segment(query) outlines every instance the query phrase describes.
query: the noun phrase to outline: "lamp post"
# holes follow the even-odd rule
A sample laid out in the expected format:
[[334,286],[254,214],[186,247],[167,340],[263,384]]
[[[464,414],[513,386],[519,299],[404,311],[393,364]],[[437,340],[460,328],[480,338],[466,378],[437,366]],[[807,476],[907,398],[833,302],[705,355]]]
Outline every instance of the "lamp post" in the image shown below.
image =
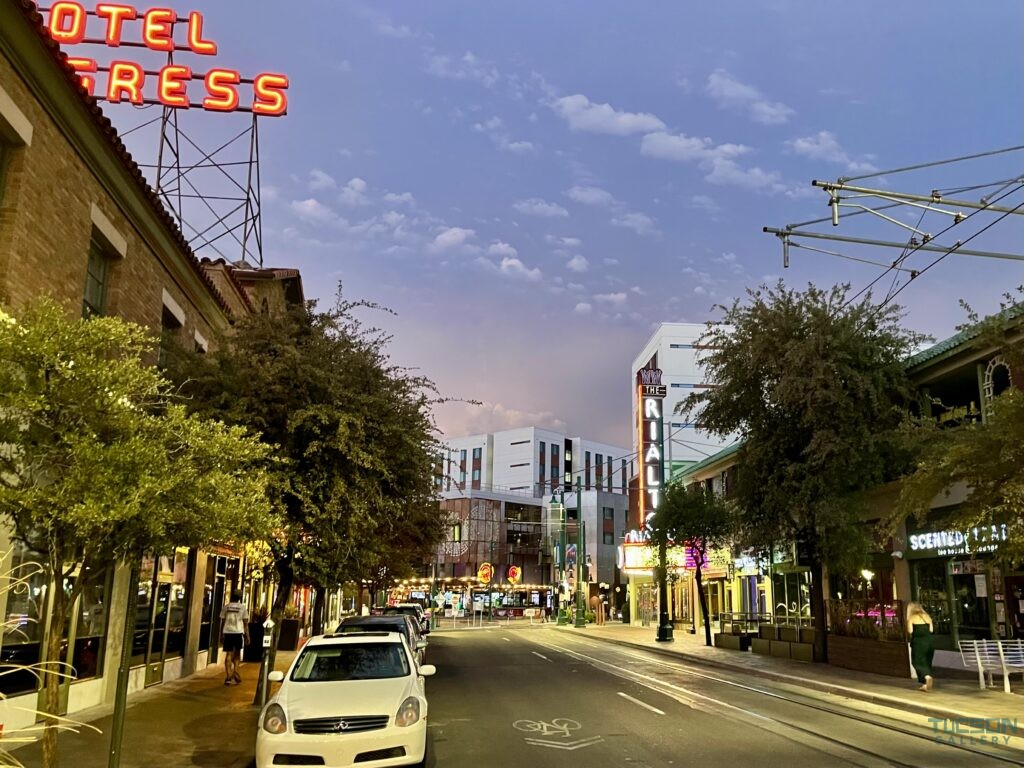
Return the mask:
[[562,598],[562,587],[566,582],[566,550],[567,546],[566,511],[564,500],[564,488],[560,493],[560,500],[556,501],[554,493],[550,502],[551,507],[557,506],[559,510],[560,524],[560,542],[558,550],[559,554],[557,562],[556,575],[558,599],[556,625],[565,625],[568,621],[566,608]]
[[496,546],[496,541],[494,541],[492,535],[492,540],[490,543],[490,556],[489,560],[491,565],[491,574],[492,572],[491,582],[488,582],[487,588],[489,621],[493,622],[493,607],[494,593],[491,585],[493,582],[493,575],[495,571],[494,554]]
[[585,564],[584,555],[586,545],[585,530],[585,523],[582,513],[582,479],[577,477],[576,492],[578,528],[576,566],[577,573],[576,596],[576,614],[574,626],[578,628],[586,626],[586,605],[583,585]]

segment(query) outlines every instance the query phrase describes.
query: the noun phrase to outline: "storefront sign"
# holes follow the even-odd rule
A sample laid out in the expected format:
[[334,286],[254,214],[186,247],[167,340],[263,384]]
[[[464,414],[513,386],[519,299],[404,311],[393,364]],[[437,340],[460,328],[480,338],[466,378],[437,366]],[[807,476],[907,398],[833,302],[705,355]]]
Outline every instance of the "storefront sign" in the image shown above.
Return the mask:
[[995,551],[1001,542],[1007,540],[1007,525],[975,527],[964,531],[955,530],[931,531],[912,534],[908,537],[909,549],[908,558],[939,557],[981,553]]
[[[645,543],[624,543],[618,550],[618,566],[626,575],[652,575],[657,564],[658,558],[657,548]],[[667,550],[667,560],[669,571],[678,574],[684,574],[687,569],[686,563],[688,548],[672,547]]]
[[661,383],[662,373],[661,369],[641,369],[637,374],[638,432],[641,462],[639,483],[640,487],[640,520],[643,527],[648,527],[652,516],[656,510],[663,494],[664,469],[663,423],[662,416],[663,400],[667,393],[667,388]]
[[734,565],[735,571],[738,576],[758,576],[760,572],[759,566],[757,561],[754,557],[748,556],[742,556],[734,560]]
[[478,580],[485,584],[489,583],[493,576],[493,566],[489,563],[485,562],[479,566],[477,574]]
[[[102,67],[96,59],[72,56],[67,61],[76,71],[89,94],[110,103],[154,104],[183,109],[192,107],[221,112],[243,111],[266,116],[280,116],[287,112],[288,77],[282,74],[262,73],[250,79],[233,69],[213,68],[204,73],[196,73],[188,66],[171,61],[158,70],[150,70],[133,61],[115,60]],[[49,7],[48,28],[50,36],[63,47],[83,44],[104,45],[111,48],[132,47],[168,54],[178,51],[207,56],[217,55],[218,45],[204,33],[204,16],[195,10],[183,18],[170,8],[138,9],[128,4],[99,3],[90,11],[81,3],[60,0]],[[97,88],[97,72],[106,74],[103,87]],[[136,32],[136,39],[127,41],[125,33],[130,28]],[[202,81],[202,86],[193,86],[194,81]]]

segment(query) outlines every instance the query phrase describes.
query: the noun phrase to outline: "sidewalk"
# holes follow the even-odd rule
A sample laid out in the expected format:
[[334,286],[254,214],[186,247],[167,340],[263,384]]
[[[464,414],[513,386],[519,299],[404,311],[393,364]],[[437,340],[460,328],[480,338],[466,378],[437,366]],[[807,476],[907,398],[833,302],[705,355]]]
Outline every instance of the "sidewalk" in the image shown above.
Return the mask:
[[[257,663],[245,663],[241,670],[243,684],[225,687],[223,666],[215,665],[185,678],[149,688],[129,698],[125,721],[121,766],[125,768],[154,768],[158,766],[202,766],[208,768],[250,768],[253,762],[258,707],[252,705],[259,667]],[[98,728],[101,733],[85,727],[78,734],[64,733],[59,736],[60,765],[76,768],[107,768],[112,706],[104,706],[76,713],[71,718]],[[12,755],[27,768],[41,767],[41,749],[37,743],[13,749]],[[285,669],[295,654],[279,651],[275,667]]]
[[[673,643],[660,643],[655,640],[655,627],[638,627],[609,623],[601,626],[589,625],[582,632],[583,636],[655,652],[687,662],[732,673],[741,677],[750,676],[888,707],[928,717],[953,720],[967,718],[1010,719],[1019,718],[1024,710],[1024,687],[1018,672],[1013,677],[1013,695],[1003,693],[1001,676],[996,675],[997,688],[981,691],[975,677],[943,677],[943,669],[937,669],[935,687],[931,692],[920,692],[914,679],[898,678],[849,670],[824,664],[805,663],[747,652],[705,647],[703,633],[692,635],[686,630],[676,630]],[[581,630],[570,627],[557,627],[565,631],[580,633]]]

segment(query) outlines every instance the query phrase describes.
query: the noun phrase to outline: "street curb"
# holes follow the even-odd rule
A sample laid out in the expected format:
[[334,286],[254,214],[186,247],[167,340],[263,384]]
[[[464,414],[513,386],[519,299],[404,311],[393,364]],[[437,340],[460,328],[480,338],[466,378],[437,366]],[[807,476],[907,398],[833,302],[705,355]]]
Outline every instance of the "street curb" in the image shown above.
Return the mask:
[[725,671],[746,673],[748,675],[835,695],[867,702],[933,718],[944,719],[985,718],[981,715],[970,715],[937,706],[922,704],[882,694],[878,694],[837,684],[826,683],[806,678],[792,676],[784,673],[750,667],[740,664],[732,664],[686,652],[659,648],[628,640],[604,636],[590,635],[595,639],[626,647],[644,650],[667,658],[682,659],[688,662]]

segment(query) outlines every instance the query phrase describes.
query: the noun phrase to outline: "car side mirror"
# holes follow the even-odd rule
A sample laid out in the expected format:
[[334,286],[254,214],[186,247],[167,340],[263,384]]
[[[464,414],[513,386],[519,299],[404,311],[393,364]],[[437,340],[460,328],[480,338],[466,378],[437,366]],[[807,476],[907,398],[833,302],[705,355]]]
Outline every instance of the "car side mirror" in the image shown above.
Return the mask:
[[268,680],[271,682],[282,682],[284,679],[284,671],[276,670],[272,671],[268,674]]
[[424,665],[419,667],[418,674],[423,677],[427,677],[432,676],[436,674],[436,667],[433,665]]

